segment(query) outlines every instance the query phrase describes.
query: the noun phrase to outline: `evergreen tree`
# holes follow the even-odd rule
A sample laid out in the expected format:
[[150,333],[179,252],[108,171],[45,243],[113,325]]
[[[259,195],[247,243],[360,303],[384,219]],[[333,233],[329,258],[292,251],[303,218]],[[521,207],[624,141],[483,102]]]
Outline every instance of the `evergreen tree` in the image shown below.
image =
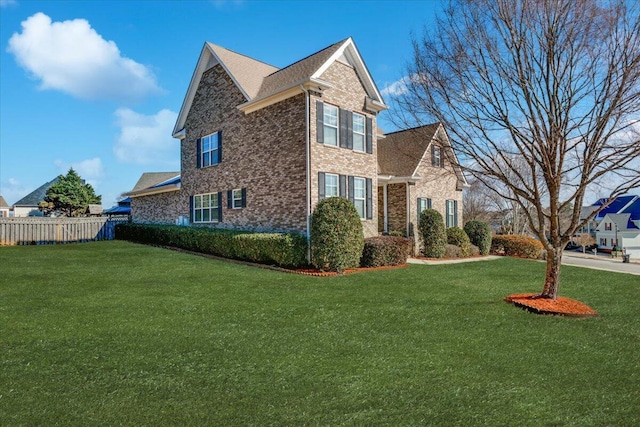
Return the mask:
[[93,187],[85,182],[76,172],[73,168],[70,168],[67,174],[59,176],[58,181],[51,186],[47,191],[44,201],[40,203],[40,209],[47,217],[53,213],[58,213],[70,217],[86,216],[88,213],[88,206],[91,204],[101,204],[101,196],[95,194]]

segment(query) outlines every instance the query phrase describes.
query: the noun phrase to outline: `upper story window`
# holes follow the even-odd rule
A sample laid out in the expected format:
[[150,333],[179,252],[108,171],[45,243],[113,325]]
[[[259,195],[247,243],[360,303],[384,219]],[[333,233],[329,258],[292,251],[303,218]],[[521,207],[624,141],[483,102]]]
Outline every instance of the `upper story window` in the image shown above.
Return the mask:
[[328,104],[318,100],[316,102],[316,138],[317,142],[327,145],[343,148],[359,152],[373,153],[373,119],[362,114],[357,113]]
[[352,188],[353,195],[353,202],[359,215],[361,219],[366,219],[366,202],[367,198],[365,182],[366,183],[365,178],[353,177],[353,190]]
[[221,131],[214,133],[198,139],[198,167],[200,168],[215,165],[220,163],[222,157],[221,154],[222,148]]
[[192,208],[192,217],[194,223],[200,223],[219,222],[221,216],[220,193],[212,193],[208,194],[193,195]]
[[441,156],[441,147],[439,146],[433,145],[432,148],[432,166],[439,167],[445,166],[444,165]]
[[365,117],[362,115],[357,113],[353,113],[353,149],[356,151],[365,152]]
[[612,223],[605,223],[605,231],[611,231],[612,229]]
[[332,105],[324,104],[323,112],[324,134],[324,143],[328,145],[334,146],[338,146],[338,108]]

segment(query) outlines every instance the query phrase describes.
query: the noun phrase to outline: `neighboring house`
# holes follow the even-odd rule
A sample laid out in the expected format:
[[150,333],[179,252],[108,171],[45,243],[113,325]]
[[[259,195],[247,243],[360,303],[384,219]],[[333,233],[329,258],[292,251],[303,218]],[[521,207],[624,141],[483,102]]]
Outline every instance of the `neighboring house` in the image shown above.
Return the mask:
[[117,202],[117,205],[110,208],[104,211],[103,210],[103,215],[106,215],[110,217],[125,217],[123,216],[129,217],[131,214],[131,197],[125,197]]
[[9,206],[3,197],[3,196],[0,195],[0,218],[9,217],[10,208]]
[[13,206],[14,217],[42,216],[43,215],[39,208],[39,204],[44,201],[48,189],[58,181],[59,177],[57,177],[52,180],[42,185],[15,203]]
[[[407,131],[406,148],[415,153],[410,173],[397,175],[380,164],[377,115],[387,108],[353,40],[349,38],[334,44],[284,68],[280,69],[213,44],[205,42],[172,134],[181,141],[181,190],[163,193],[167,199],[162,200],[147,189],[124,193],[132,197],[133,221],[171,223],[186,215],[191,224],[251,230],[309,232],[309,218],[320,199],[342,195],[353,202],[361,219],[366,237],[378,235],[385,223],[411,234],[419,203],[425,206],[429,197],[451,224],[461,223],[461,189],[464,179],[452,165],[456,161],[441,125],[426,126],[427,132]],[[395,184],[414,190],[404,192],[406,209],[394,216],[399,202],[385,199],[385,188],[395,191]],[[432,166],[431,147],[438,147],[443,167]],[[390,135],[390,142],[404,146],[404,135],[400,133]],[[447,178],[436,186],[432,180],[432,173]],[[379,212],[384,206],[392,207],[385,212]]]
[[640,257],[640,197],[636,196],[632,196],[626,199],[627,204],[618,206],[620,213],[606,213],[596,228],[596,241],[599,250],[610,251],[615,246],[620,249],[626,249],[627,253],[636,258]]
[[136,222],[157,223],[174,223],[181,216],[188,216],[188,206],[185,199],[181,195],[179,191],[181,187],[179,172],[145,172],[140,178],[132,190],[122,195],[130,199],[129,207],[129,211]]

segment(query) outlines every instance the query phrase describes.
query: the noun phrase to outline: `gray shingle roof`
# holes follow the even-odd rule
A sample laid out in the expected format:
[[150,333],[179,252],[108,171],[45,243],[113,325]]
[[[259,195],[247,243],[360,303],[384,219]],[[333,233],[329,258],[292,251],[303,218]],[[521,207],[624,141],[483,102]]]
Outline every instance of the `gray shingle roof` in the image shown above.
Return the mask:
[[59,180],[60,176],[58,176],[51,181],[44,184],[15,203],[14,206],[38,206],[40,202],[42,202],[46,196],[46,191],[55,183]]

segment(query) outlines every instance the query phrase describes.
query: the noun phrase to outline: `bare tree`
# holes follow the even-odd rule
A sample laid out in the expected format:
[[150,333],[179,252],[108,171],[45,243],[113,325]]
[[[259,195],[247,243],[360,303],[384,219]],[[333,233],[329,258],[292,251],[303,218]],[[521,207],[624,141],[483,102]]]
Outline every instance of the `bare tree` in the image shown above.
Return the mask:
[[591,234],[587,233],[581,233],[581,234],[577,236],[575,240],[578,245],[582,246],[582,250],[584,254],[586,251],[586,247],[595,243],[595,239],[594,238]]
[[[640,184],[639,164],[640,154],[640,26],[637,3],[623,0],[452,0],[434,27],[413,40],[414,57],[407,69],[404,92],[395,99],[397,124],[414,126],[438,120],[445,125],[468,173],[522,208],[531,229],[547,249],[547,267],[541,297],[557,298],[562,250],[575,231],[594,216],[581,220],[580,211],[585,195],[594,185],[606,186],[611,199]],[[562,227],[559,214],[570,206],[570,220]],[[523,161],[529,173],[524,177],[518,168]]]

